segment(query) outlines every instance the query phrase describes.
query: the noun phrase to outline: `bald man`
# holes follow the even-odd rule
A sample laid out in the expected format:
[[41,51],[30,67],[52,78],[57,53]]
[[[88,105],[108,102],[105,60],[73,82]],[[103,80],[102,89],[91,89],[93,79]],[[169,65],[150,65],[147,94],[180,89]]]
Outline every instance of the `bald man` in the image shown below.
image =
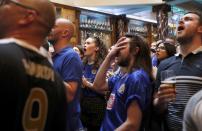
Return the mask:
[[26,131],[30,130],[43,131],[62,131],[66,130],[66,118],[65,114],[67,111],[65,88],[63,82],[54,70],[44,55],[40,53],[39,48],[41,47],[55,22],[55,7],[47,0],[5,0],[0,3],[0,80],[1,88],[0,101],[1,105],[0,114],[2,120],[1,124],[1,128],[8,131]]
[[49,39],[49,40],[54,47],[55,51],[55,53],[53,56],[53,64],[55,69],[60,75],[63,79],[66,85],[67,92],[68,108],[68,120],[67,124],[68,128],[66,128],[70,131],[75,131],[80,130],[82,129],[82,125],[80,119],[80,105],[79,100],[81,83],[82,75],[82,63],[78,53],[75,52],[71,46],[70,40],[72,37],[74,33],[74,27],[73,23],[69,20],[63,18],[59,18],[58,20],[57,18],[55,25],[50,34]]

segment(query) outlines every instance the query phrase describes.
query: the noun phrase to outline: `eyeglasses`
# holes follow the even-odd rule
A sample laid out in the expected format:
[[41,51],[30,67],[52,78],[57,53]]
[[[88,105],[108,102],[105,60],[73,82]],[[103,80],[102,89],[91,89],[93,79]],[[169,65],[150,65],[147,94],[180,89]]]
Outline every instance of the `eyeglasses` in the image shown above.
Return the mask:
[[164,46],[160,46],[155,49],[157,50],[165,50],[165,47]]

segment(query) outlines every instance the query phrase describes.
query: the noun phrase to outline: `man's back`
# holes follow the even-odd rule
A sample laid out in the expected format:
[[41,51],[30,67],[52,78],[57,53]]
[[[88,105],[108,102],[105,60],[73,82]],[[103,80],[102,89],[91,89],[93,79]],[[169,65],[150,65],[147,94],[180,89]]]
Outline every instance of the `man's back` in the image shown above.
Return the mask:
[[1,92],[1,119],[3,119],[2,128],[10,131],[15,130],[28,130],[35,129],[41,131],[61,130],[65,130],[66,114],[65,116],[66,108],[66,99],[65,95],[64,86],[58,76],[53,70],[46,58],[39,54],[36,50],[25,43],[21,42],[16,43],[14,39],[13,42],[0,41],[0,68]]

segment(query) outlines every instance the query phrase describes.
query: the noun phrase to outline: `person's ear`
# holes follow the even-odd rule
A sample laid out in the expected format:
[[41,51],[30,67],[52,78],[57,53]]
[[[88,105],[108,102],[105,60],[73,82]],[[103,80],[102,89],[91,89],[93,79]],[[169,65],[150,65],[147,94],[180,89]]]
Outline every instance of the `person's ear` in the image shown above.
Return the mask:
[[18,23],[21,25],[27,25],[31,23],[36,19],[37,15],[36,11],[30,10],[26,10],[26,12],[22,18],[23,19],[20,19]]
[[201,33],[202,33],[202,25],[198,27],[198,32]]
[[68,37],[70,33],[68,29],[64,30],[62,33],[62,37],[68,38],[66,37]]
[[61,36],[62,38],[71,39],[72,35],[72,34],[71,30],[67,29],[63,31]]

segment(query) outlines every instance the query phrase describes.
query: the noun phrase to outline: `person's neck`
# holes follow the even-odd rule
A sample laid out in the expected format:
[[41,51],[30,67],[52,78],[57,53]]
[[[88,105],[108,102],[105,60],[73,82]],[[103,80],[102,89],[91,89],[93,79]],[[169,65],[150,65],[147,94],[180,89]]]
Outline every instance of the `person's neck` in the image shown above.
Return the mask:
[[128,73],[128,68],[124,67],[120,67],[120,70],[122,74],[124,74]]
[[92,56],[88,58],[88,64],[91,64],[89,65],[94,64],[95,60],[95,56]]
[[70,41],[64,40],[58,40],[57,43],[54,44],[54,48],[56,53],[58,52],[69,45],[68,41],[69,42]]
[[202,41],[199,39],[193,39],[190,43],[182,44],[181,43],[179,49],[181,54],[183,58],[185,57],[192,52],[201,46],[202,46]]
[[25,33],[21,34],[12,34],[5,36],[8,38],[13,38],[18,39],[24,41],[29,44],[37,48],[38,49],[44,44],[45,40],[45,38],[41,37],[36,36],[38,37],[36,37],[32,35],[28,34],[30,35],[26,35],[26,33],[24,34]]

